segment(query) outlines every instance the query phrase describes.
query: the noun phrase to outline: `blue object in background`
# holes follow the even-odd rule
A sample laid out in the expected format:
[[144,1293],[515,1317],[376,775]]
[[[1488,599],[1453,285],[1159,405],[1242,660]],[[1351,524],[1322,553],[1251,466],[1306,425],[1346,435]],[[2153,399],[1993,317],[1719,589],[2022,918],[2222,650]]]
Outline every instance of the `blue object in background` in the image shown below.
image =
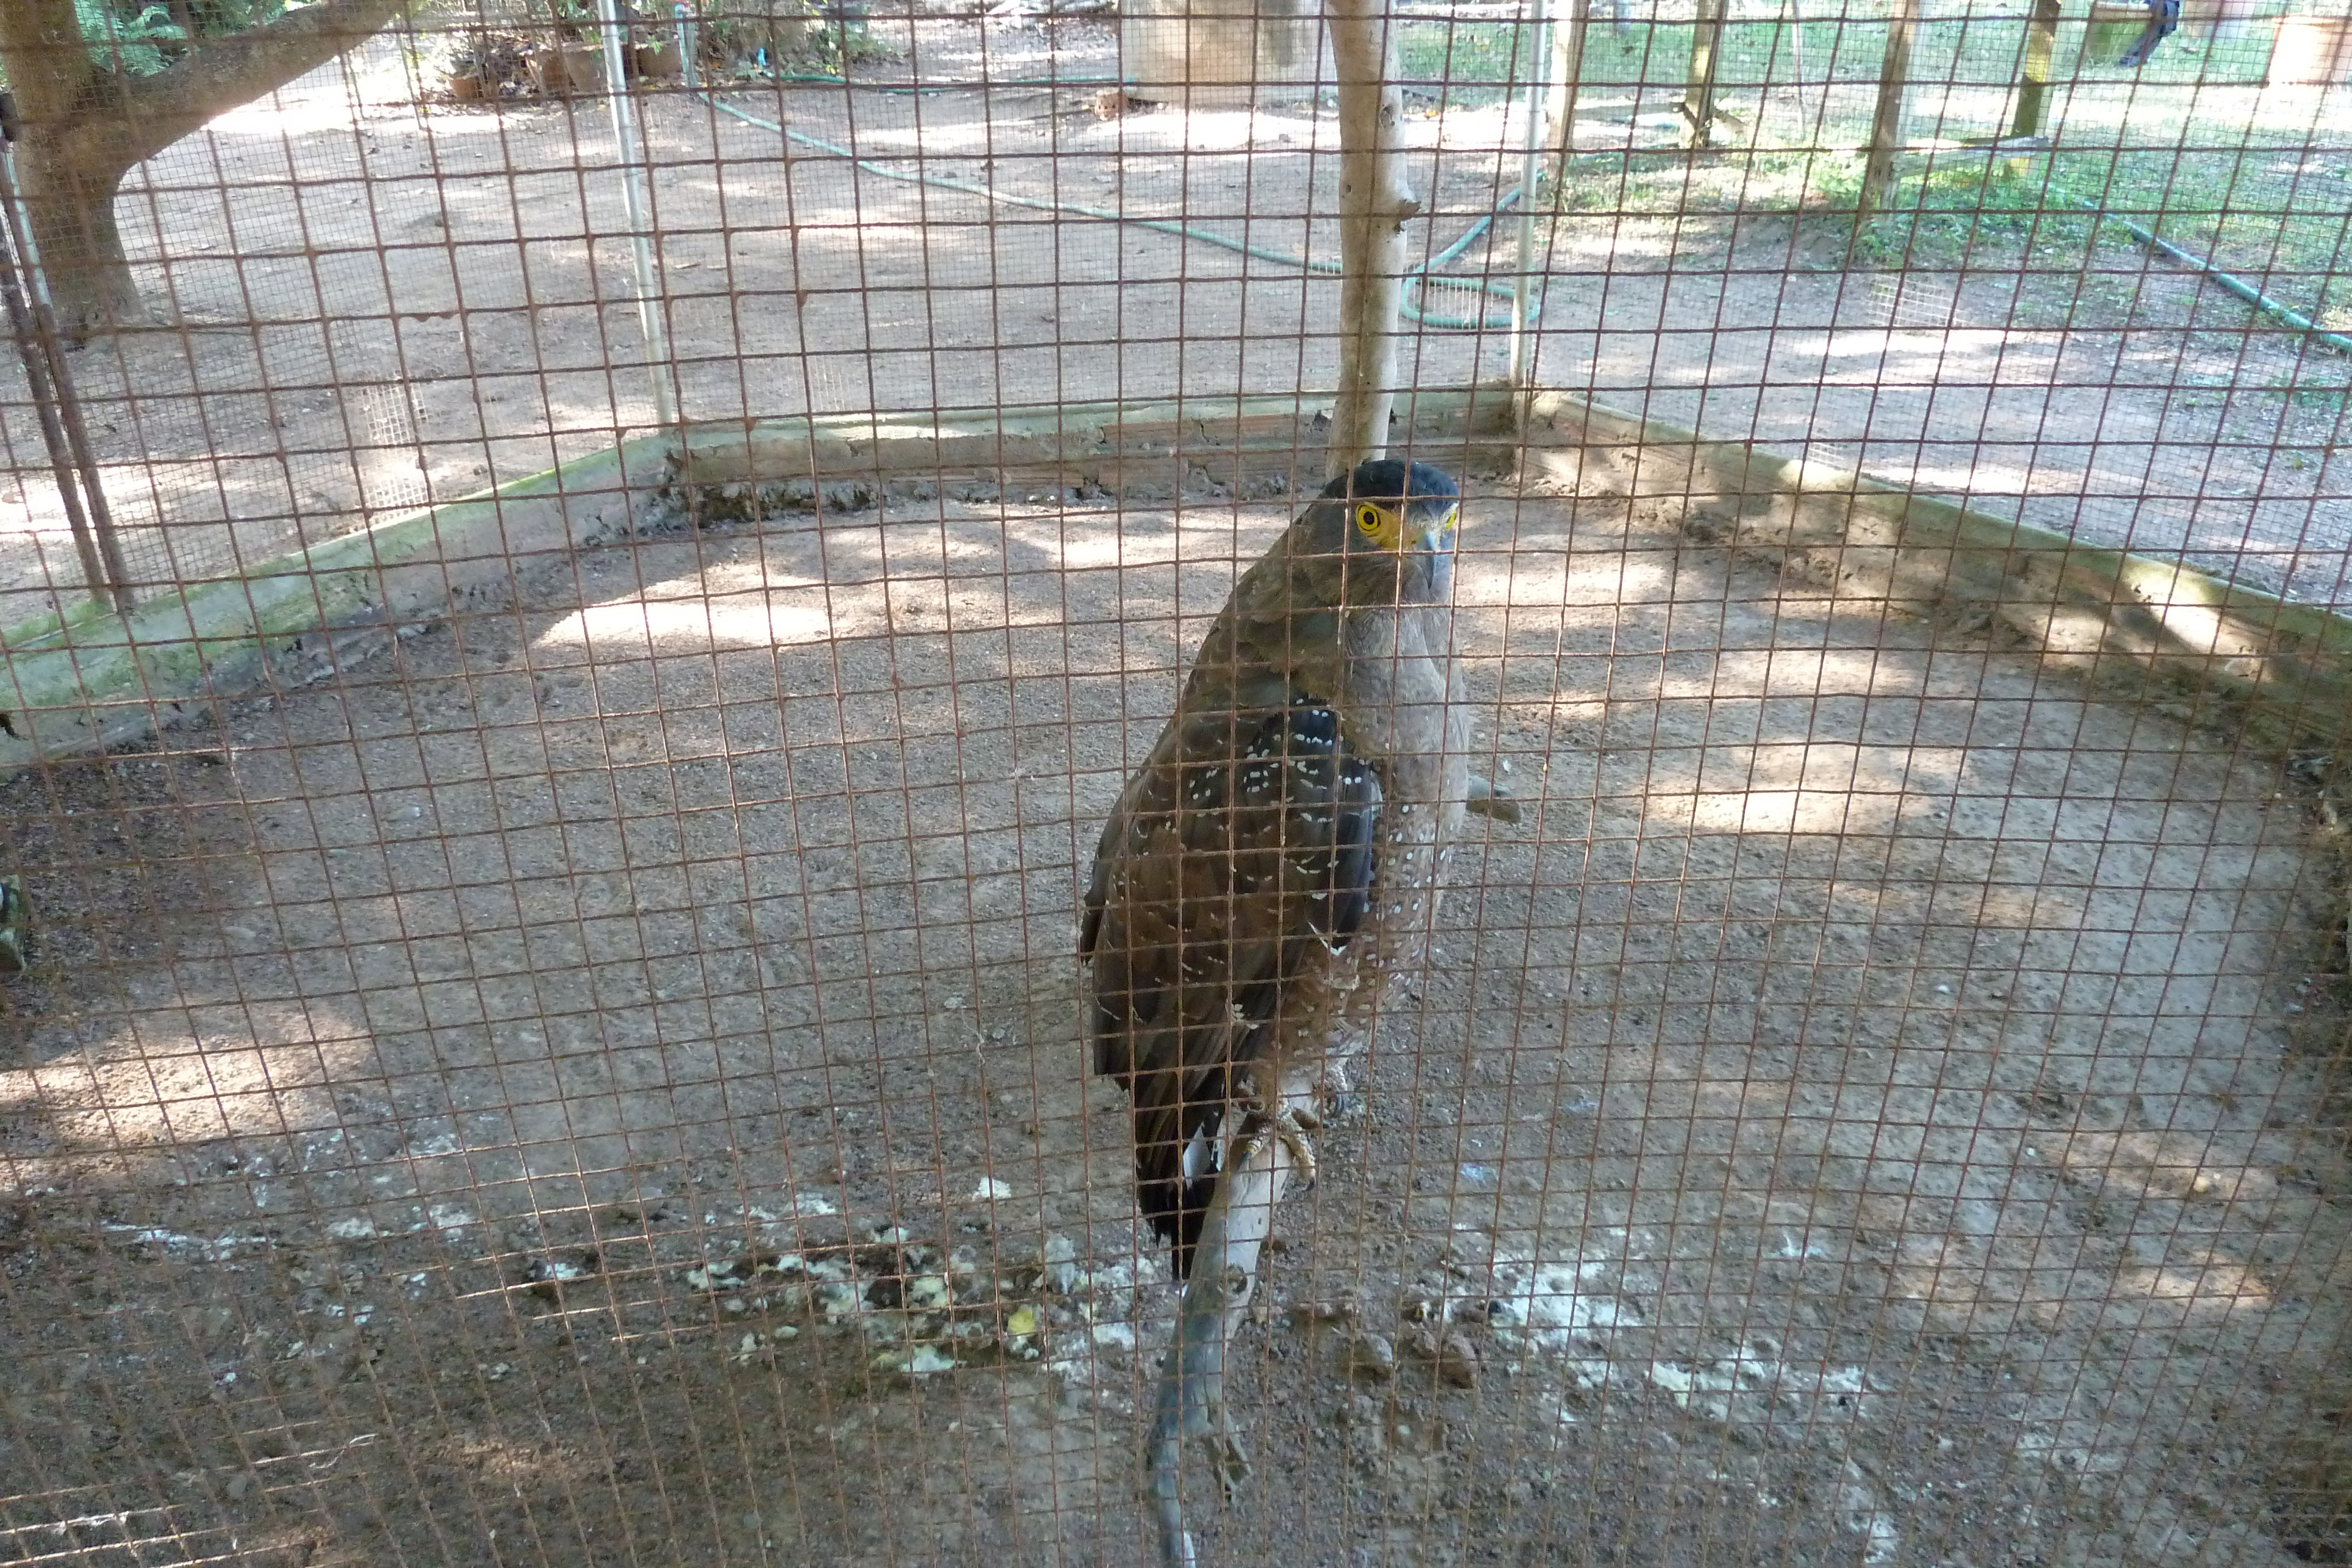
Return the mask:
[[2148,0],[2149,20],[2140,35],[2119,57],[2117,63],[2122,66],[2136,68],[2145,63],[2160,42],[2178,29],[2179,15],[2179,0]]

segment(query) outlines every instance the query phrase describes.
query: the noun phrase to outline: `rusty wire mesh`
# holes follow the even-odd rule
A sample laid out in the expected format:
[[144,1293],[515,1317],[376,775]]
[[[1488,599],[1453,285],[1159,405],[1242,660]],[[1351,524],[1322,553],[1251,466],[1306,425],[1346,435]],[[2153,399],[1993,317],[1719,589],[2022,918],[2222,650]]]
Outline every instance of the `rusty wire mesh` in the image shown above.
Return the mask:
[[[431,7],[141,163],[116,204],[148,319],[100,325],[66,350],[140,619],[94,613],[17,364],[0,367],[0,866],[31,910],[1,940],[0,1227],[0,1560],[46,1563],[1126,1562],[1146,1553],[1136,1448],[1175,1293],[1134,1208],[1124,1100],[1088,1070],[1072,915],[1098,829],[1234,580],[1318,484],[1339,341],[1337,126],[1312,12],[725,5],[687,17]],[[2101,6],[1525,8],[1461,0],[1393,13],[1415,220],[1394,444],[1465,479],[1458,619],[1479,767],[1527,804],[1456,844],[1437,959],[1396,994],[1276,1228],[1263,1315],[1237,1341],[1234,1394],[1257,1475],[1222,1512],[1194,1475],[1202,1552],[1214,1563],[2263,1563],[2347,1561],[2342,742],[2352,717],[2345,425],[2352,164],[2343,17],[2194,4],[2144,66],[2118,67],[2146,15]],[[1911,58],[1882,180],[1868,158],[1891,32]],[[601,84],[625,50],[635,157]],[[1847,469],[1932,500],[1860,504]],[[2210,263],[2242,292],[2135,237],[2126,221]]]

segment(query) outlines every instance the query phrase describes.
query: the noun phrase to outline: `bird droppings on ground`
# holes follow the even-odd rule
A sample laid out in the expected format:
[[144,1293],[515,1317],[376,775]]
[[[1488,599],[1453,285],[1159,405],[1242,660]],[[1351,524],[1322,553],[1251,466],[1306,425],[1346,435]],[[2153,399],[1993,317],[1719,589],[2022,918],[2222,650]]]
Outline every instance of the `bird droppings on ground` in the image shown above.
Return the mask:
[[[1135,1352],[1139,1335],[1134,1318],[1144,1301],[1133,1260],[1105,1260],[1083,1269],[1071,1239],[1056,1234],[1025,1245],[991,1236],[988,1245],[945,1246],[912,1240],[903,1227],[874,1227],[864,1238],[783,1251],[728,1257],[682,1271],[688,1289],[719,1298],[722,1313],[774,1321],[771,1339],[796,1338],[804,1330],[853,1337],[873,1348],[868,1363],[875,1371],[919,1378],[986,1362],[1044,1363],[1058,1378],[1093,1383],[1098,1362]],[[737,1360],[764,1347],[750,1333],[737,1345]]]

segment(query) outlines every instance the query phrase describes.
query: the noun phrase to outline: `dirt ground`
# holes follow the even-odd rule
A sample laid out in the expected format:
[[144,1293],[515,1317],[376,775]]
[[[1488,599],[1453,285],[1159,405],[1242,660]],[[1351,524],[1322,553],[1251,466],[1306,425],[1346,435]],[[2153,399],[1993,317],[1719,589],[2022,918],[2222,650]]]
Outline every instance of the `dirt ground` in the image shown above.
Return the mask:
[[[0,1558],[116,1563],[1137,1562],[1136,1445],[1173,1295],[1135,1228],[1118,1096],[1085,1079],[1071,905],[1097,821],[1171,700],[1179,663],[1279,513],[1201,499],[1181,512],[947,503],[751,523],[590,553],[503,611],[443,622],[332,683],[230,706],[163,747],[20,778],[0,797],[0,848],[46,915],[34,974],[0,990]],[[1211,1562],[2263,1565],[2344,1557],[2273,1464],[2293,1437],[2336,1417],[2325,1373],[2344,1343],[2344,1170],[2328,1043],[2342,1018],[2309,797],[2291,770],[2166,716],[2098,703],[2008,653],[1821,600],[1600,497],[1524,497],[1473,488],[1462,591],[1482,755],[1536,807],[1518,826],[1475,823],[1454,858],[1444,962],[1385,1016],[1354,1114],[1325,1134],[1320,1180],[1278,1216],[1266,1323],[1244,1331],[1234,1394],[1258,1475],[1228,1511],[1191,1477]]]
[[[95,342],[74,358],[134,575],[155,586],[205,580],[360,525],[595,451],[654,422],[613,132],[601,103],[468,106],[437,100],[431,40],[415,73],[388,41],[219,120],[145,167],[121,204],[128,242],[170,324]],[[1157,232],[1009,205],[887,177],[891,172],[986,183],[1006,194],[1190,222],[1280,255],[1335,256],[1337,162],[1334,119],[1307,106],[1099,118],[1096,86],[1021,87],[1024,78],[1115,73],[1115,35],[1102,18],[949,17],[877,23],[905,52],[878,69],[1003,83],[983,94],[743,89],[728,102],[870,159],[866,170],[671,92],[645,101],[657,281],[679,405],[699,419],[1297,391],[1336,383],[1336,282]],[[2088,271],[1987,237],[1961,265],[1848,271],[1836,226],[1712,211],[1764,172],[1726,153],[1691,166],[1691,200],[1577,187],[1568,214],[1537,232],[1547,276],[1538,379],[1710,433],[1852,465],[2100,543],[2185,556],[2218,574],[2341,604],[2352,523],[2340,365],[2248,325],[2243,307],[2132,248],[2101,247]],[[0,437],[16,477],[0,494],[0,627],[46,611],[79,577],[14,366],[0,366]],[[1521,128],[1497,108],[1409,115],[1412,182],[1429,204],[1412,242],[1432,255],[1490,214],[1517,180]],[[1507,332],[1424,329],[1407,340],[1404,373],[1418,385],[1459,384],[1505,370]],[[1670,147],[1672,92],[1586,98],[1578,146]],[[1507,217],[1446,271],[1507,278],[1517,238]],[[2093,145],[2119,128],[2086,109],[2068,144]],[[1430,308],[1465,314],[1475,297],[1438,288]],[[2281,99],[2280,123],[2328,121]]]

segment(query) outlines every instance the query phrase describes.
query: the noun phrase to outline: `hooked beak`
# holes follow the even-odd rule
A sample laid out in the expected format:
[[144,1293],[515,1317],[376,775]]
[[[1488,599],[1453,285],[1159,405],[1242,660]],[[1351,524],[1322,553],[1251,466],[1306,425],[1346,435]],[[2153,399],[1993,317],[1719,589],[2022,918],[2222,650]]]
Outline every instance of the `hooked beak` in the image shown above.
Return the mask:
[[1457,504],[1430,521],[1421,531],[1416,541],[1421,549],[1433,551],[1447,549],[1458,524],[1459,508]]

